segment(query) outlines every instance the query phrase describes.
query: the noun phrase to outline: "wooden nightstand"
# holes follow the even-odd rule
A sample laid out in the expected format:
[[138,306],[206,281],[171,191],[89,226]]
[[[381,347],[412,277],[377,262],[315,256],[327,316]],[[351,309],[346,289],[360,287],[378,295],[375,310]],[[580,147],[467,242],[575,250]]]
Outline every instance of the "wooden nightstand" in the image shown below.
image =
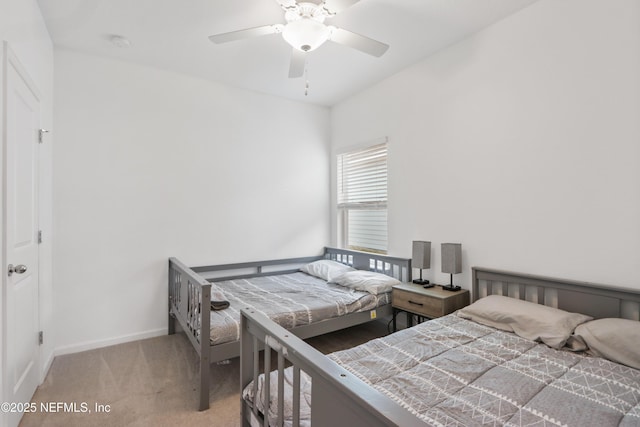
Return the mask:
[[423,288],[422,285],[418,285],[411,283],[404,283],[393,287],[392,292],[393,322],[393,331],[396,332],[396,316],[399,311],[405,311],[407,314],[407,326],[411,327],[413,323],[412,318],[413,314],[430,319],[440,317],[451,313],[468,305],[470,301],[470,295],[468,290],[464,289],[459,291],[453,292],[443,290],[440,285],[430,288]]

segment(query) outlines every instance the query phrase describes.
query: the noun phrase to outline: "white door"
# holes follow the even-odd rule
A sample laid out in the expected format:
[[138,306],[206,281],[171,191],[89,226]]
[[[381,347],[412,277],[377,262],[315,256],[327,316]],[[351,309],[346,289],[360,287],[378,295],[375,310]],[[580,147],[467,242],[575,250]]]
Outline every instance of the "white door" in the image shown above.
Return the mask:
[[[6,184],[4,226],[6,262],[5,270],[6,286],[4,313],[5,334],[4,401],[17,403],[30,401],[39,382],[38,365],[39,354],[38,255],[38,157],[40,116],[39,95],[26,73],[5,43],[3,55],[5,68],[3,92],[6,100],[4,114],[6,156],[4,165]],[[22,413],[9,413],[7,420],[8,427],[16,426],[21,419]]]

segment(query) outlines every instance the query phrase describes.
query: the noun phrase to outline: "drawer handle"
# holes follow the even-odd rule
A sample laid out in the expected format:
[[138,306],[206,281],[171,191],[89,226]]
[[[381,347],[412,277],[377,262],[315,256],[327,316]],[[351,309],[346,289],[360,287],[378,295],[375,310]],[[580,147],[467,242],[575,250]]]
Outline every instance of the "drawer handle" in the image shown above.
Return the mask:
[[408,300],[409,303],[412,304],[420,306],[423,306],[423,303],[418,303],[411,300]]

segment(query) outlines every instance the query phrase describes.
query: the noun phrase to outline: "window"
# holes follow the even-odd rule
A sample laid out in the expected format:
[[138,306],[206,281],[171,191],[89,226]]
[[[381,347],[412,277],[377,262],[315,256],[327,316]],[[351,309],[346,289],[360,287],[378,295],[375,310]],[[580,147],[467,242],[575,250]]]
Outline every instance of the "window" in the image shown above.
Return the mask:
[[337,155],[337,166],[339,239],[342,246],[351,249],[385,254],[387,250],[387,146],[386,142],[365,148]]

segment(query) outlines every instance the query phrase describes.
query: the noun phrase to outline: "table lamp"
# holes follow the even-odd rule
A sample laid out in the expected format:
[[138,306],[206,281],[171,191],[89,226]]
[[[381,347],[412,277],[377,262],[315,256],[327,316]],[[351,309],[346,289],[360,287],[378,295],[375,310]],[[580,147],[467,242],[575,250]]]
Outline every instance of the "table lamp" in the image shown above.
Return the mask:
[[450,274],[450,284],[447,286],[442,286],[442,290],[453,291],[458,291],[462,287],[453,285],[453,274],[457,274],[462,272],[462,260],[461,243],[441,243],[441,266],[442,272]]
[[414,279],[413,283],[421,285],[426,288],[435,286],[427,280],[422,278],[422,270],[430,268],[431,242],[427,241],[413,241],[412,248],[412,267],[420,269],[420,279]]

